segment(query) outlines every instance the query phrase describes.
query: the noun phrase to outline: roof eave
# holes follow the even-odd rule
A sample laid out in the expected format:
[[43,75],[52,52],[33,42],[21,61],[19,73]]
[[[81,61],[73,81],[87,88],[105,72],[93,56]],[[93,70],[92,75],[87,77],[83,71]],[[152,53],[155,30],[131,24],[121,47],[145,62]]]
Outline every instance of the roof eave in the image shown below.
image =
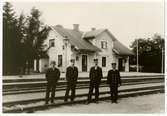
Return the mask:
[[96,37],[94,36],[91,36],[87,37],[83,37],[83,39],[94,39]]
[[79,49],[79,51],[83,51],[92,52],[101,52],[101,50],[99,49],[93,49],[95,50],[91,49]]
[[131,53],[121,53],[115,49],[113,49],[113,52],[118,55],[121,56],[133,56],[135,54]]

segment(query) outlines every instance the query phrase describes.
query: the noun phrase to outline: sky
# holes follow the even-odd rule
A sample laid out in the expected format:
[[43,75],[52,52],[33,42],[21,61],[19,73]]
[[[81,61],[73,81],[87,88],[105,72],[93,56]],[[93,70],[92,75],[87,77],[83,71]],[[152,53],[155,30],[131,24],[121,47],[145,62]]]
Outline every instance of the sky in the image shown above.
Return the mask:
[[43,2],[39,0],[36,0],[36,2],[28,1],[30,2],[25,2],[14,0],[16,1],[11,1],[12,4],[14,9],[18,15],[22,12],[27,15],[29,15],[30,11],[31,10],[33,6],[42,11],[42,14],[41,19],[45,24],[50,25],[55,25],[59,24],[64,26],[63,27],[69,28],[73,28],[73,24],[79,24],[80,26],[79,27],[81,31],[90,31],[93,26],[97,29],[103,28],[107,28],[116,38],[126,46],[129,47],[136,37],[137,38],[147,38],[151,37],[156,33],[160,34],[160,35],[164,36],[164,5],[163,0],[159,0],[159,2],[155,1],[151,1],[147,2],[139,1],[134,2],[132,1],[126,1],[126,0],[118,2],[109,1],[101,2],[103,1],[97,2],[71,2],[52,2],[54,1]]

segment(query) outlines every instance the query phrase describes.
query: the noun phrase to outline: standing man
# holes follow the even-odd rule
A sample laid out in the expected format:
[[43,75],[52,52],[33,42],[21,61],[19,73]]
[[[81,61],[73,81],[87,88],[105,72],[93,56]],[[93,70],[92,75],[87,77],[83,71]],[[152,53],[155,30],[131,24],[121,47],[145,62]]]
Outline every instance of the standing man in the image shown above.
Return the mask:
[[101,80],[102,76],[103,77],[102,73],[102,69],[98,66],[98,59],[94,59],[95,66],[91,67],[89,75],[90,81],[90,85],[89,89],[88,98],[87,104],[89,104],[91,102],[91,98],[93,93],[93,89],[95,88],[95,102],[98,103],[99,95],[99,87]]
[[46,90],[46,97],[45,104],[48,104],[49,100],[50,93],[51,91],[51,103],[54,103],[55,92],[57,81],[58,81],[60,77],[60,73],[59,69],[58,69],[55,67],[56,63],[55,61],[51,61],[51,68],[49,68],[46,72],[47,87]]
[[71,66],[67,67],[66,72],[67,87],[65,95],[65,99],[64,100],[65,102],[68,101],[69,96],[69,92],[71,89],[71,94],[70,99],[71,97],[71,102],[73,102],[75,97],[75,89],[78,77],[78,69],[75,65],[74,67],[75,63],[75,60],[73,59],[71,59]]
[[120,73],[117,69],[116,71],[116,63],[112,63],[112,70],[110,70],[108,71],[107,82],[109,84],[111,96],[112,103],[117,103],[118,93],[118,87],[121,86],[121,82]]

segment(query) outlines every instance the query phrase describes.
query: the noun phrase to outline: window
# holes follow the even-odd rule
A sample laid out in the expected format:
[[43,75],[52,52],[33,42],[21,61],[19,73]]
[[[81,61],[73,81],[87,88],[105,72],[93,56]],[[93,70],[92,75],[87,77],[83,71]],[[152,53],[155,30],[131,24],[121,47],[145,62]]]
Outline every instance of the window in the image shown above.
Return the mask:
[[75,48],[75,46],[73,45],[71,45],[71,50],[74,50]]
[[62,47],[63,51],[65,48],[64,44]]
[[49,42],[49,47],[54,47],[55,46],[54,39],[50,39]]
[[107,42],[105,41],[101,41],[101,48],[106,49],[107,47]]
[[102,57],[102,67],[106,67],[106,57]]
[[62,55],[58,55],[58,67],[62,67]]

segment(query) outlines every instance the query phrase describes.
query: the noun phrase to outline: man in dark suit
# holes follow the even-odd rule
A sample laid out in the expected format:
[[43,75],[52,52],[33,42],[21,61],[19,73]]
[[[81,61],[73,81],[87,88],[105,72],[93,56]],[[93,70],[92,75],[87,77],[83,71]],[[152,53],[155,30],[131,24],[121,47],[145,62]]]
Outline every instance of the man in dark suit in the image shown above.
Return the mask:
[[57,62],[53,61],[51,63],[51,68],[48,68],[47,72],[46,70],[46,78],[47,82],[46,95],[45,104],[48,104],[49,100],[50,92],[51,94],[51,103],[54,103],[54,99],[55,95],[56,84],[60,77],[60,73],[59,69],[58,69],[55,67],[56,63]]
[[117,69],[116,71],[116,63],[112,63],[112,70],[110,70],[108,71],[107,82],[109,84],[111,96],[112,103],[117,103],[118,93],[118,87],[121,86],[121,82],[120,73]]
[[78,69],[75,65],[74,67],[75,63],[75,60],[73,59],[71,59],[71,66],[67,67],[66,72],[67,87],[65,95],[65,99],[64,100],[65,102],[68,101],[69,96],[69,92],[71,89],[71,96],[70,96],[72,103],[74,101],[75,95],[75,88],[77,83],[78,75]]
[[90,85],[89,89],[88,98],[87,104],[89,104],[91,102],[91,98],[93,93],[93,89],[95,88],[95,102],[98,103],[99,95],[99,87],[101,80],[102,76],[103,77],[102,73],[102,69],[98,66],[98,59],[94,59],[95,66],[91,67],[89,75],[90,81]]

